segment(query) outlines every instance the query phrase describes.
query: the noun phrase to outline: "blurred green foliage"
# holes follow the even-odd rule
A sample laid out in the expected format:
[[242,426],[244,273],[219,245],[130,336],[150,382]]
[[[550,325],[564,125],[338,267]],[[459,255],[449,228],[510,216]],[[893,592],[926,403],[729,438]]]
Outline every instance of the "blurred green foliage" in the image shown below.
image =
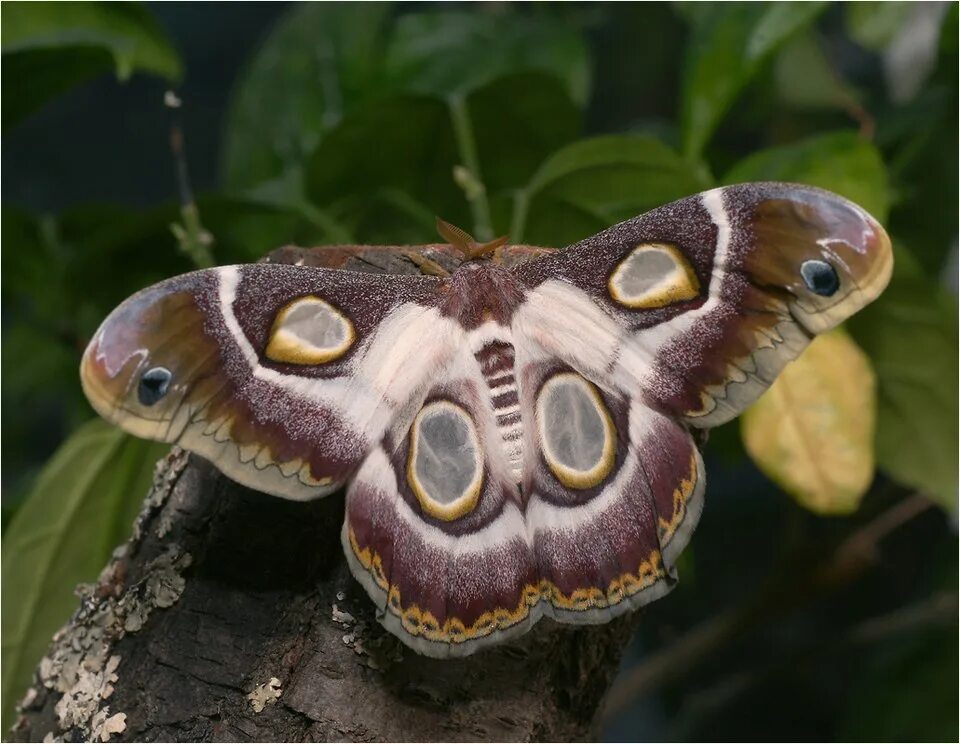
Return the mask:
[[[218,263],[252,261],[281,244],[426,242],[434,240],[434,215],[462,225],[482,240],[508,232],[515,242],[562,246],[663,203],[720,184],[768,178],[821,185],[859,202],[889,227],[898,255],[892,287],[847,329],[872,359],[879,382],[876,460],[885,475],[955,511],[957,494],[957,301],[940,277],[957,269],[957,6],[901,3],[797,3],[408,6],[373,3],[291,4],[239,76],[224,125],[220,189],[197,200]],[[142,496],[157,450],[92,422],[75,373],[82,350],[98,323],[119,301],[144,285],[191,268],[170,230],[180,211],[173,202],[141,211],[109,204],[76,206],[54,216],[3,207],[3,459],[21,475],[4,496],[3,705],[5,728],[47,639],[74,609],[73,583],[93,579],[122,535]],[[30,126],[29,115],[65,90],[107,70],[124,80],[136,71],[176,81],[183,71],[179,56],[145,6],[116,3],[3,5],[3,127]],[[943,673],[936,653],[923,643],[886,662],[855,691],[836,737],[955,736],[956,699],[928,697],[923,727],[902,722],[910,712],[884,702],[905,672],[935,690]],[[905,30],[932,19],[938,34],[904,61]],[[717,432],[714,446],[729,462],[746,459],[737,436],[727,427]],[[65,442],[37,478],[42,437],[53,429]],[[862,727],[857,706],[881,707],[892,728]]]

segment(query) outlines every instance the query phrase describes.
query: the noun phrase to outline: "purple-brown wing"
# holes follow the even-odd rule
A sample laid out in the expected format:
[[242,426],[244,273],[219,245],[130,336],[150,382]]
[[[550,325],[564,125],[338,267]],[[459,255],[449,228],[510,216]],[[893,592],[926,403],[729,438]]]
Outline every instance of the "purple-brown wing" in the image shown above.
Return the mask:
[[758,183],[721,188],[683,199],[613,227],[564,250],[513,270],[530,291],[513,324],[516,329],[594,380],[601,380],[628,395],[642,391],[644,401],[659,411],[699,427],[711,427],[733,418],[762,393],[788,361],[796,357],[814,334],[832,328],[878,296],[888,282],[893,267],[890,241],[882,227],[860,207],[834,194],[810,187],[778,183]]
[[[257,264],[204,270],[170,279],[140,292],[123,303],[104,321],[84,355],[80,373],[86,394],[100,414],[135,435],[178,443],[212,460],[224,472],[241,483],[285,498],[308,499],[328,493],[346,480],[380,436],[396,412],[422,393],[434,368],[442,366],[459,344],[459,329],[430,306],[441,282],[420,276],[382,276],[276,264]],[[435,342],[426,350],[418,343],[428,331]]]

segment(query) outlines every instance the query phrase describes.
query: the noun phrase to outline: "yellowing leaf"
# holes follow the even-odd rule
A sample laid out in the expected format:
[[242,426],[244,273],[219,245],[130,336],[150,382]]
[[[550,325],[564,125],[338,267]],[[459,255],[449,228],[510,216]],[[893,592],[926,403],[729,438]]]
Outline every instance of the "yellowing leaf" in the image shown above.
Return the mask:
[[873,444],[876,413],[875,377],[868,358],[845,332],[837,330],[815,339],[802,356],[789,365],[771,387],[742,417],[741,432],[747,451],[758,467],[806,508],[821,514],[842,514],[854,511],[872,481],[874,470]]

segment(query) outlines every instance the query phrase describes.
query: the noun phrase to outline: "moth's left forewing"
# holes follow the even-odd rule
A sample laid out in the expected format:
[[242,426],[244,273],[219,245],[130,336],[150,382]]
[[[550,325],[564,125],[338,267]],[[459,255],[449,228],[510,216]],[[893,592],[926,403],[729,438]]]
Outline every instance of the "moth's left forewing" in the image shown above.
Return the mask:
[[856,205],[825,191],[791,184],[763,183],[722,188],[684,199],[614,227],[565,250],[514,270],[529,289],[527,301],[518,311],[514,326],[568,363],[627,392],[642,391],[647,404],[699,427],[712,427],[737,415],[767,388],[785,364],[801,352],[813,334],[831,328],[877,296],[888,280],[893,262],[889,240],[880,225]]
[[[101,414],[136,435],[178,443],[210,459],[226,474],[246,485],[286,498],[309,499],[331,492],[346,480],[395,416],[456,346],[454,324],[443,320],[429,302],[437,282],[419,277],[385,277],[294,266],[258,264],[207,270],[181,276],[151,287],[122,304],[104,323],[85,354],[80,374],[89,399]],[[421,349],[421,340],[428,332],[435,341],[428,350]],[[150,380],[165,374],[163,389]]]

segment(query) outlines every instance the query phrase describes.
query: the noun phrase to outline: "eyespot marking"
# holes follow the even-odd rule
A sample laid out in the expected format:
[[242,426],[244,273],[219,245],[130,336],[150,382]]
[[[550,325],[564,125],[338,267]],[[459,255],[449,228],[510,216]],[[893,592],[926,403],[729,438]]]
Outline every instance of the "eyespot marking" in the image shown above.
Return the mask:
[[596,486],[605,479],[613,467],[615,450],[615,432],[612,419],[596,387],[576,373],[560,373],[551,378],[542,386],[537,401],[537,424],[543,455],[550,470],[561,483],[569,488],[584,489]]
[[350,348],[356,338],[353,325],[347,316],[324,300],[315,296],[305,296],[292,301],[281,309],[276,316],[265,353],[268,359],[276,362],[307,365],[323,364],[339,358]]
[[152,406],[167,394],[172,377],[172,373],[164,367],[154,367],[144,372],[139,381],[137,389],[138,401],[145,406]]
[[410,443],[407,470],[408,483],[426,514],[441,520],[450,521],[470,513],[477,504],[481,488],[483,472],[482,454],[474,423],[466,411],[453,403],[440,400],[425,405],[416,416],[410,431]]
[[801,275],[808,289],[817,295],[829,297],[836,293],[840,285],[839,277],[834,267],[826,261],[814,259],[810,259],[803,262],[800,268]]
[[608,290],[612,298],[620,304],[630,308],[641,309],[657,308],[696,298],[699,294],[700,286],[697,277],[688,261],[675,246],[664,243],[646,243],[638,246],[617,265],[608,282]]

